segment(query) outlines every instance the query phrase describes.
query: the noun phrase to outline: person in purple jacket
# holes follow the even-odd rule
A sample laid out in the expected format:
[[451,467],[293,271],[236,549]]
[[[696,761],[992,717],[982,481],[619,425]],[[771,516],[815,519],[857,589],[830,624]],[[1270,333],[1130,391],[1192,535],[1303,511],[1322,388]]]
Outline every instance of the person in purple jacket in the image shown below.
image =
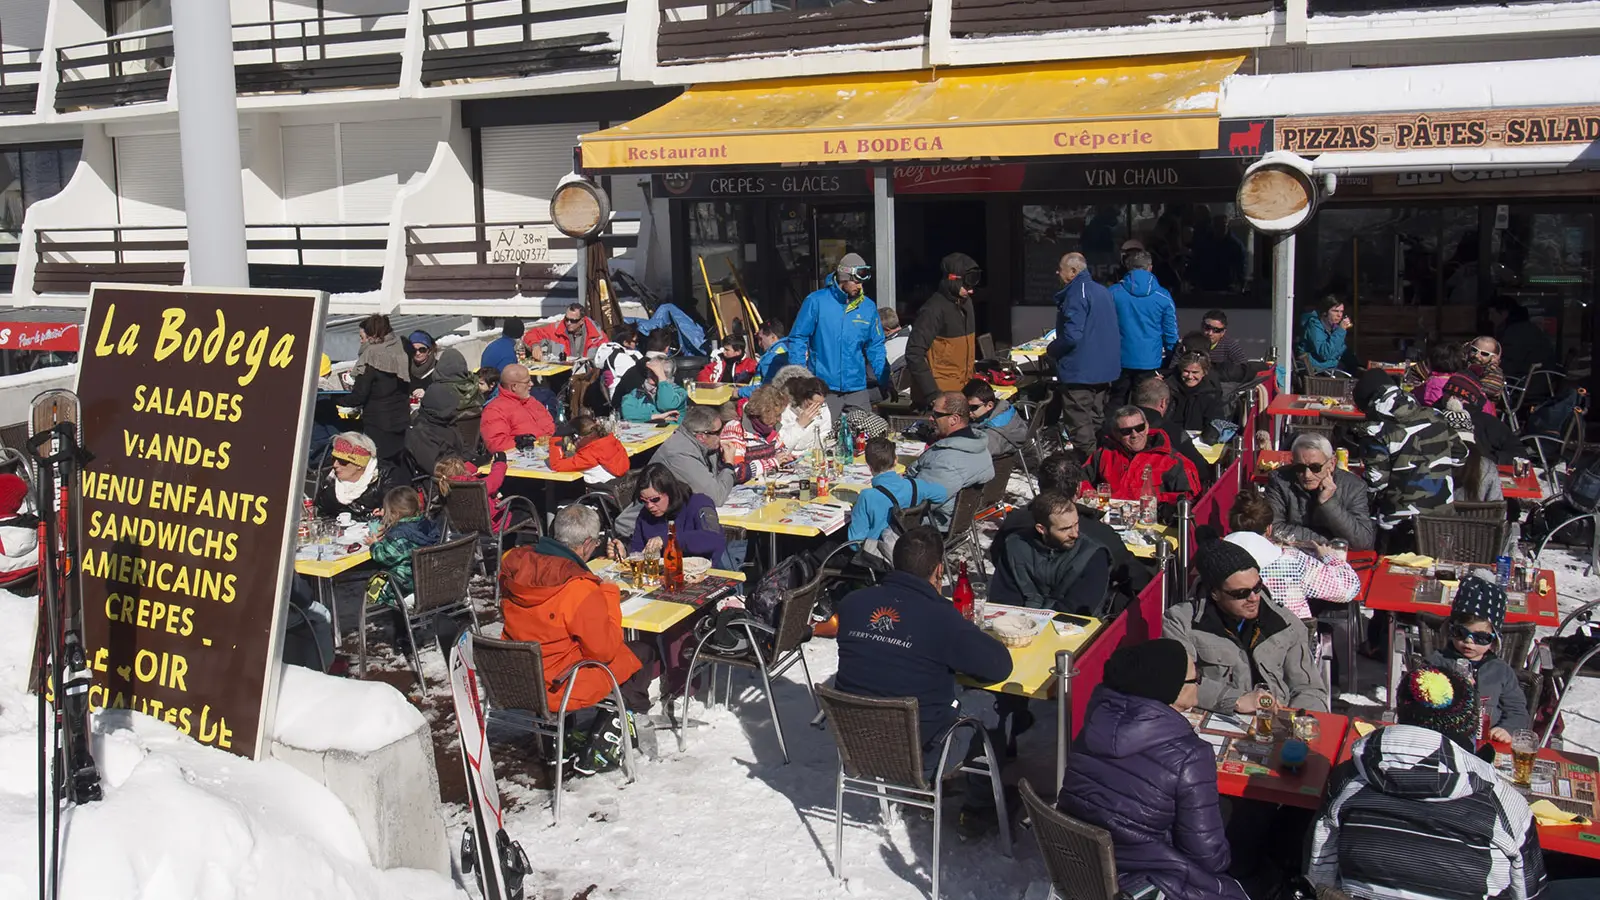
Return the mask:
[[1117,649],[1107,661],[1102,682],[1092,693],[1083,728],[1074,742],[1057,806],[1066,814],[1111,832],[1120,888],[1140,900],[1248,900],[1244,889],[1226,873],[1232,861],[1219,802],[1214,748],[1196,734],[1185,713],[1198,702],[1198,673],[1184,646],[1174,639],[1158,639]]
[[717,514],[715,501],[703,494],[691,493],[689,487],[675,476],[667,466],[658,463],[647,466],[640,478],[638,494],[641,510],[628,546],[628,551],[659,555],[667,542],[669,524],[675,525],[678,545],[685,557],[703,557],[711,560],[715,568],[728,568],[727,541]]

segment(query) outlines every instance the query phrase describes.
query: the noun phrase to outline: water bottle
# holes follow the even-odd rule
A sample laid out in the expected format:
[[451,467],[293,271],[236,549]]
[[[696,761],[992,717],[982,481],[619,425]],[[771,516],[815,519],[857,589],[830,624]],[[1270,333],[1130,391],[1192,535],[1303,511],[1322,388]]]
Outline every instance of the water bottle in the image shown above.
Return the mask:
[[1140,524],[1155,525],[1157,518],[1157,498],[1151,468],[1147,466],[1144,470],[1140,496]]

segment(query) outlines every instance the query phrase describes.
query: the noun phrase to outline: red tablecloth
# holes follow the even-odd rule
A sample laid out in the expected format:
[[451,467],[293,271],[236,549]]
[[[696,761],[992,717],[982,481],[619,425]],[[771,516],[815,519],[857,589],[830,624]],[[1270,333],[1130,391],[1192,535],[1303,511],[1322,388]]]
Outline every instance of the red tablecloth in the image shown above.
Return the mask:
[[[1389,560],[1380,560],[1376,569],[1361,572],[1364,589],[1364,605],[1370,609],[1412,614],[1423,612],[1446,616],[1450,610],[1448,604],[1417,604],[1414,599],[1415,586],[1421,576],[1392,573]],[[1508,623],[1533,622],[1537,624],[1554,627],[1560,623],[1555,576],[1552,570],[1539,570],[1534,577],[1546,579],[1549,588],[1545,594],[1529,591],[1526,612],[1508,608],[1506,619]]]
[[[1254,765],[1234,759],[1218,759],[1218,789],[1220,794],[1316,810],[1327,790],[1332,767],[1345,745],[1350,722],[1349,717],[1313,711],[1320,724],[1320,735],[1311,745],[1307,761],[1298,772],[1291,773],[1280,767],[1279,758],[1284,742],[1289,738],[1287,718],[1278,718],[1278,735],[1264,764]],[[1200,727],[1200,733],[1209,740],[1217,739]]]
[[1538,500],[1544,498],[1543,490],[1537,476],[1530,470],[1528,474],[1518,478],[1514,478],[1514,467],[1509,465],[1502,465],[1498,467],[1502,480],[1502,490],[1505,497],[1515,499],[1529,499]]

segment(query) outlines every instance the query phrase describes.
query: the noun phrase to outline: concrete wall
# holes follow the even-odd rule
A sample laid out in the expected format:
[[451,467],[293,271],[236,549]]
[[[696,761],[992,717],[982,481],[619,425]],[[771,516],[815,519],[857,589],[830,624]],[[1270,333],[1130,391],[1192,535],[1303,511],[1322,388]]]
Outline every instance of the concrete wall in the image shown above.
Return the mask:
[[30,421],[31,404],[34,397],[46,390],[62,388],[71,389],[75,387],[77,369],[75,365],[55,367],[15,375],[0,377],[0,427]]
[[473,179],[470,132],[462,126],[459,103],[445,103],[440,112],[440,142],[428,171],[401,189],[396,198],[390,228],[390,236],[381,292],[383,308],[390,309],[404,298],[404,283],[407,264],[405,226],[476,221],[475,211],[478,188]]

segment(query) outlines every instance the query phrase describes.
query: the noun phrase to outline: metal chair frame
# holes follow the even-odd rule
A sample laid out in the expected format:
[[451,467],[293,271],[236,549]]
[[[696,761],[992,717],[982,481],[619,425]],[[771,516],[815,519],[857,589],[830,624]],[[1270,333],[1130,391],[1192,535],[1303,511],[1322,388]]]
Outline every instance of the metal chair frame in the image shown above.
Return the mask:
[[976,517],[981,508],[983,485],[974,485],[962,489],[957,493],[945,544],[945,552],[947,557],[963,544],[969,546],[980,578],[987,578],[982,551],[976,532]]
[[[476,535],[469,535],[436,545],[414,549],[411,554],[415,583],[415,607],[405,610],[402,597],[397,608],[405,617],[406,637],[411,647],[411,663],[424,699],[431,697],[421,665],[415,631],[418,624],[439,614],[460,612],[463,608],[470,614],[474,634],[480,629],[477,613],[468,590],[472,567],[472,558],[476,551]],[[365,677],[367,660],[367,615],[374,605],[363,600],[359,626],[359,675]],[[455,590],[453,566],[460,566],[459,595]],[[433,583],[436,578],[445,579],[446,583],[438,585],[436,591]]]
[[[474,634],[472,638],[479,683],[483,686],[486,721],[498,721],[511,727],[554,739],[555,759],[551,761],[555,770],[552,798],[553,825],[559,825],[563,778],[563,761],[561,757],[565,743],[565,730],[571,696],[579,672],[586,668],[597,668],[604,672],[611,685],[611,696],[589,707],[610,711],[622,720],[625,736],[627,711],[615,675],[606,664],[593,660],[581,660],[551,682],[555,686],[562,686],[562,699],[558,710],[550,710],[545,685],[541,644],[534,642],[520,642]],[[627,784],[637,780],[630,738],[622,740],[622,766]],[[511,710],[520,710],[524,715],[515,714]],[[517,705],[504,705],[503,700]]]
[[[843,804],[846,794],[876,799],[886,814],[890,803],[933,811],[933,840],[931,900],[939,899],[943,780],[955,735],[968,728],[982,741],[987,769],[960,764],[959,772],[989,776],[996,806],[1003,849],[1008,859],[1013,857],[1012,838],[994,746],[980,719],[960,716],[942,738],[939,762],[930,786],[922,771],[918,706],[915,698],[874,698],[848,694],[820,684],[814,690],[833,733],[839,755],[835,803],[835,876],[842,883],[844,879],[843,853],[844,831]],[[856,746],[858,738],[852,731],[841,735],[840,721],[853,721],[855,711],[872,710],[901,720],[905,733],[910,758],[895,761],[894,772],[887,766],[879,766]]]
[[[804,684],[815,705],[817,700],[804,651],[804,644],[809,631],[810,613],[827,580],[838,573],[830,571],[828,564],[843,551],[860,551],[862,541],[849,541],[838,546],[825,557],[812,580],[792,591],[784,598],[777,629],[753,619],[739,618],[730,622],[730,627],[740,627],[745,633],[753,658],[706,657],[712,666],[707,707],[713,700],[717,665],[725,665],[734,668],[756,671],[760,676],[782,756],[786,765],[790,762],[785,736],[772,688],[772,680],[790,669],[798,662],[805,677]],[[686,736],[694,673],[700,662],[705,644],[713,635],[708,633],[696,642],[684,680],[682,717],[678,720],[677,739],[680,753],[687,750]],[[774,637],[773,657],[769,664],[756,637],[758,633]],[[731,703],[731,688],[724,699]]]
[[[513,495],[504,498],[509,509],[526,507],[527,516],[523,521],[497,532],[493,525],[486,485],[480,481],[451,482],[451,490],[443,497],[444,513],[443,531],[446,537],[453,535],[474,535],[478,540],[476,562],[480,573],[489,578],[488,560],[484,557],[482,542],[489,541],[494,544],[496,569],[505,552],[508,537],[531,532],[536,536],[543,536],[542,525],[537,507],[529,498]],[[499,578],[493,578],[495,603],[498,609],[501,597]]]

